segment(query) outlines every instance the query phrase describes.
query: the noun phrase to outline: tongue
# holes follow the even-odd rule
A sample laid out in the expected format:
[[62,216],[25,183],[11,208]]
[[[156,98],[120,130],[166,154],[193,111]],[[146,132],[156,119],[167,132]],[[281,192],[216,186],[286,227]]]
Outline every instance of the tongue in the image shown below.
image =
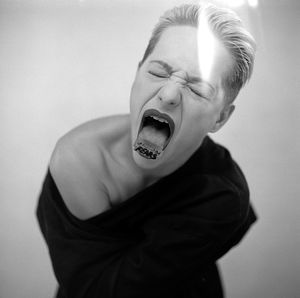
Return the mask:
[[155,152],[159,154],[163,151],[164,147],[165,144],[168,137],[166,131],[159,129],[149,125],[144,127],[143,128],[139,134],[137,139],[136,144],[137,145],[141,146],[150,151]]
[[139,135],[139,138],[146,140],[151,143],[155,146],[163,148],[165,143],[167,139],[167,136],[163,130],[159,130],[152,126],[145,126],[141,131]]

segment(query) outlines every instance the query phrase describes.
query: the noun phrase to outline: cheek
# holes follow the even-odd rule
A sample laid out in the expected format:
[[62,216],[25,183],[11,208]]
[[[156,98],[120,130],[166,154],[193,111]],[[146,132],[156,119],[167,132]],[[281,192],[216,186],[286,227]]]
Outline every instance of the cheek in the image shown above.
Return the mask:
[[211,114],[211,109],[208,103],[204,100],[192,99],[190,98],[183,106],[184,109],[189,121],[193,121],[195,123],[209,119],[209,115]]
[[145,75],[143,78],[142,75],[138,78],[137,78],[133,86],[132,90],[137,100],[146,101],[150,100],[150,99],[154,98],[159,91],[164,85],[164,82],[154,82],[148,79]]
[[139,109],[143,102],[143,98],[141,90],[141,88],[140,83],[139,85],[137,81],[135,81],[132,86],[131,90],[130,99],[130,104],[131,112],[133,113],[137,111]]
[[190,110],[187,116],[189,129],[196,134],[205,134],[209,131],[211,130],[215,123],[219,118],[218,119],[218,114],[215,108],[213,108],[206,102],[202,102],[204,103],[198,103],[195,105],[191,105],[189,109]]

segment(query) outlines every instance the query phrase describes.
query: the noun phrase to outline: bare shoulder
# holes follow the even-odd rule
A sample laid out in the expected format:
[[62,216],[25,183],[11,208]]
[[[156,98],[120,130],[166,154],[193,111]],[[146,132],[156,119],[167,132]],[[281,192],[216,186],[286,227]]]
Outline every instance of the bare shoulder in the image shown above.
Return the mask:
[[90,121],[79,126],[69,132],[58,140],[50,160],[50,171],[65,203],[71,213],[80,219],[86,219],[96,215],[110,208],[110,202],[104,181],[108,171],[105,158],[105,154],[110,144],[110,138],[114,137],[115,131],[122,121],[124,116],[110,116],[112,117],[101,118]]

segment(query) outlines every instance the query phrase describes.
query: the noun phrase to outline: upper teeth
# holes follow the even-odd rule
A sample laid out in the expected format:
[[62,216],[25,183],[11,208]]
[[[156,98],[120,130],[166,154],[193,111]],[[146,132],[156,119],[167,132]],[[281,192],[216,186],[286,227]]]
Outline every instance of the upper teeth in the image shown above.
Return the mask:
[[164,119],[156,117],[157,116],[151,116],[152,118],[160,122],[164,123],[168,123],[168,121]]

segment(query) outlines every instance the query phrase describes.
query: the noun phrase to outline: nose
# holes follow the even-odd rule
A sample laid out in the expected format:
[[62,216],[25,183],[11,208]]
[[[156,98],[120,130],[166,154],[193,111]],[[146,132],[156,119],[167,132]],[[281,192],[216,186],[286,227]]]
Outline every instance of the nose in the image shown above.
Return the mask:
[[158,99],[159,99],[163,108],[169,109],[174,108],[180,104],[182,95],[181,94],[181,89],[182,87],[180,83],[176,82],[169,81],[168,83],[161,88],[158,95]]

